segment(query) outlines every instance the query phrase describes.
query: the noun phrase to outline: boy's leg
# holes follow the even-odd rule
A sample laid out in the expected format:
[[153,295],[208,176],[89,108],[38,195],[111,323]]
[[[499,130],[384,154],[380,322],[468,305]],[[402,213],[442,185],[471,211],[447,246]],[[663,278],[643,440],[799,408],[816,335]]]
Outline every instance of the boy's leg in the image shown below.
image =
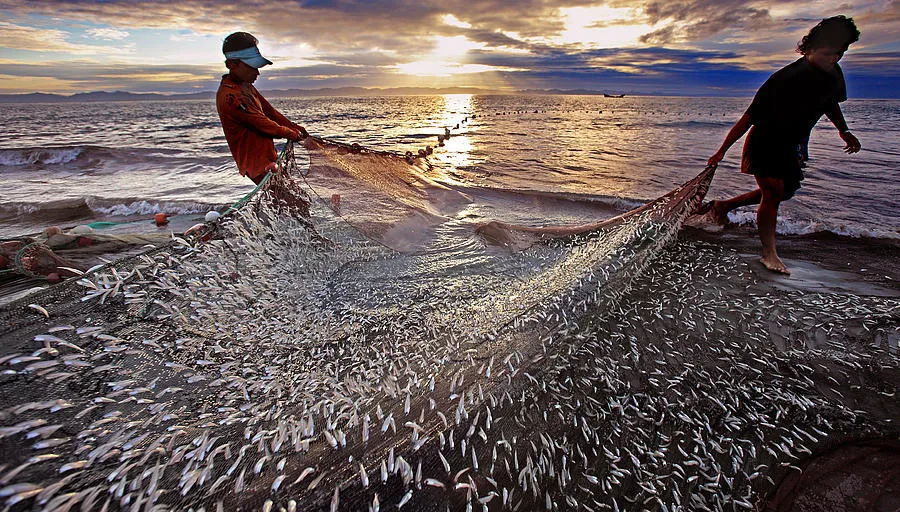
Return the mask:
[[718,224],[723,225],[728,224],[728,219],[727,214],[731,211],[743,206],[751,205],[760,203],[763,194],[759,188],[750,192],[745,193],[726,200],[716,200],[710,202],[709,214]]
[[778,209],[784,195],[785,182],[778,178],[757,176],[756,180],[760,188],[761,196],[757,213],[757,223],[762,249],[762,257],[759,261],[767,268],[775,272],[790,274],[790,272],[777,254],[775,238]]

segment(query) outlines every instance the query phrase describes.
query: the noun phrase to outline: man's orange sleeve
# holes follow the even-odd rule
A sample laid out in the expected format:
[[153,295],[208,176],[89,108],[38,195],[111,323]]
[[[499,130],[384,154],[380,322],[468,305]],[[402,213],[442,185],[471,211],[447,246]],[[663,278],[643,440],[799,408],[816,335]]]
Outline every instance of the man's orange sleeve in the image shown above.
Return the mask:
[[262,95],[257,95],[265,115],[275,120],[282,125],[288,126],[295,130],[299,131],[301,127],[288,119],[270,104]]
[[[293,138],[297,129],[292,126],[292,123],[282,116],[280,117],[287,122],[281,123],[269,118],[264,111],[247,104],[249,102],[243,102],[239,94],[229,92],[228,94],[234,96],[234,100],[225,102],[225,108],[227,115],[231,117],[240,123],[253,128],[259,132],[273,138]],[[268,102],[260,95],[256,95],[262,105],[268,105]],[[269,104],[268,108],[272,108]]]

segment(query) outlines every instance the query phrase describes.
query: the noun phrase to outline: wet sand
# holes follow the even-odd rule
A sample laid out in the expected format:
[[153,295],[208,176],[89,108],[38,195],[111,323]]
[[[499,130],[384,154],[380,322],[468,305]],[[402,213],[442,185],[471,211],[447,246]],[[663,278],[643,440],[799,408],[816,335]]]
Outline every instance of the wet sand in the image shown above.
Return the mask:
[[[847,237],[831,234],[778,236],[779,254],[793,274],[786,276],[767,270],[759,261],[760,244],[756,230],[745,227],[730,226],[717,233],[689,227],[683,229],[679,236],[683,241],[707,243],[735,252],[746,263],[756,279],[749,291],[767,295],[780,292],[792,292],[900,298],[900,270],[896,264],[900,259],[900,242]],[[831,437],[813,448],[813,454],[795,463],[801,471],[772,471],[773,486],[761,493],[759,506],[766,510],[782,512],[819,512],[875,510],[896,510],[900,503],[900,478],[895,468],[900,464],[900,447],[894,435],[869,437],[873,434],[849,431]],[[843,403],[889,423],[899,419],[896,404],[850,386],[842,389]],[[896,386],[897,372],[887,372],[883,386]],[[900,338],[896,332],[887,344],[896,350]]]
[[[577,336],[559,336],[547,352],[521,368],[535,381],[520,376],[505,389],[507,396],[528,398],[499,400],[492,413],[495,428],[479,423],[479,413],[454,430],[458,440],[481,427],[486,438],[470,437],[485,467],[499,441],[518,438],[520,452],[549,457],[539,446],[543,439],[535,431],[559,440],[572,439],[571,453],[581,453],[579,425],[590,427],[606,449],[630,449],[644,460],[624,456],[620,464],[631,472],[643,468],[660,476],[662,499],[688,499],[706,492],[685,480],[695,467],[687,454],[710,453],[701,460],[734,481],[734,492],[760,507],[780,501],[775,492],[798,467],[807,475],[812,462],[799,451],[785,458],[771,449],[795,427],[823,427],[820,417],[830,420],[828,435],[802,441],[811,458],[852,441],[897,437],[892,421],[900,416],[893,394],[899,380],[895,363],[866,352],[868,330],[853,327],[867,316],[830,297],[816,299],[812,294],[888,297],[892,304],[900,296],[893,267],[898,247],[843,238],[784,237],[782,253],[796,274],[789,278],[766,271],[758,262],[758,241],[752,232],[735,228],[715,234],[684,230],[681,244],[671,244],[642,272],[620,304],[586,316]],[[447,451],[451,471],[442,471],[436,432],[444,433],[433,416],[429,419],[431,441],[419,450],[404,448],[405,430],[394,433],[373,426],[373,440],[332,453],[322,440],[298,467],[286,466],[292,481],[306,463],[328,469],[320,490],[304,486],[290,491],[308,509],[326,510],[333,488],[340,488],[342,508],[361,509],[377,492],[385,504],[399,502],[409,491],[399,475],[364,487],[353,473],[361,460],[374,467],[390,445],[412,463],[421,462],[425,477],[444,478],[475,464],[466,450]],[[60,395],[78,403],[101,394],[114,378],[87,372],[62,387],[25,385],[32,375],[8,375],[0,388],[0,403],[13,405]],[[122,354],[140,354],[140,368],[131,355],[109,356],[142,382],[166,373],[168,356],[153,353],[143,345],[131,344]],[[600,491],[580,494],[576,487],[558,491],[551,477],[541,477],[542,493],[516,492],[520,511],[543,508],[546,499],[606,500]],[[426,484],[407,506],[409,510],[463,509],[462,492],[450,493]],[[277,473],[269,468],[243,493],[226,493],[227,503],[258,508],[268,497]],[[122,313],[99,308],[90,312],[92,321],[112,326],[111,333],[129,340],[151,324],[122,327]],[[817,330],[806,323],[806,315],[816,315],[814,323],[823,323],[844,355],[834,358],[804,350],[815,345]],[[595,471],[599,480],[611,477],[603,453],[589,458],[566,458],[575,476]],[[614,488],[622,507],[648,498],[633,478]],[[36,324],[31,331],[17,334],[4,349],[33,350],[35,334],[47,331]],[[754,448],[756,455],[744,455],[738,469],[729,469],[736,456],[724,450],[734,438]],[[3,446],[12,460],[26,460],[30,444],[8,436]],[[203,382],[190,386],[167,376],[190,390],[182,399],[197,404],[211,400]],[[484,468],[505,489],[519,489],[514,473],[507,475]],[[73,434],[100,420],[99,414],[66,424]],[[814,510],[798,506],[815,501],[816,490],[805,490],[796,507],[771,510]],[[407,409],[426,412],[429,395],[423,391]],[[103,350],[98,341],[86,338],[75,340],[93,354]],[[198,492],[178,502],[178,492],[169,493],[180,507],[204,500]],[[407,415],[399,399],[385,402],[397,419]],[[129,403],[107,407],[123,411],[123,418],[139,418]],[[80,321],[86,313],[68,310],[52,312],[54,324],[65,321],[56,315],[71,314]],[[830,478],[839,487],[861,475],[851,472]],[[37,472],[25,476],[50,482],[59,471]],[[448,396],[447,378],[439,379],[434,397]],[[267,353],[248,360],[269,366],[273,357]],[[489,378],[474,373],[465,381],[488,385]],[[226,429],[215,432],[234,442],[241,433]],[[108,468],[98,467],[90,474],[105,481]],[[298,371],[285,365],[281,377],[286,381]],[[848,301],[865,306],[878,305],[880,299]],[[668,450],[670,439],[686,452],[682,460],[677,449]],[[711,503],[724,492],[716,488],[704,502]],[[657,462],[648,456],[662,450],[668,454]],[[666,421],[646,412],[667,410]],[[829,503],[827,510],[859,510]],[[742,476],[754,471],[772,480]],[[475,476],[472,482],[484,487],[487,481]],[[672,475],[676,463],[686,475]],[[351,453],[356,465],[343,463]],[[896,334],[896,316],[888,325]],[[25,313],[40,318],[37,312],[26,308]]]
[[896,263],[900,258],[900,241],[846,237],[828,233],[809,235],[779,235],[777,241],[779,254],[793,274],[786,276],[767,270],[760,262],[760,244],[756,230],[747,227],[729,226],[718,232],[709,232],[689,227],[683,228],[679,235],[686,240],[701,241],[724,246],[737,252],[760,280],[758,286],[770,286],[777,289],[806,291],[814,293],[851,293],[857,295],[891,297],[900,297],[900,268]]

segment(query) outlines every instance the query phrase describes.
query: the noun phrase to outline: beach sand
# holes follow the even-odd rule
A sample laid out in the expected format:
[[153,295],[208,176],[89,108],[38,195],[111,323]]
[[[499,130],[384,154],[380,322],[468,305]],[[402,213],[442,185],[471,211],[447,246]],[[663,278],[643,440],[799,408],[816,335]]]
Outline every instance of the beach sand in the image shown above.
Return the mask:
[[[894,398],[872,395],[844,382],[839,386],[844,404],[895,426],[894,432],[882,432],[887,435],[847,431],[832,436],[815,446],[811,455],[796,462],[798,469],[770,473],[775,483],[760,503],[762,510],[783,512],[794,511],[812,512],[900,510],[900,476],[895,469],[900,466],[900,443],[896,435],[896,423],[900,418],[900,407]],[[778,253],[793,274],[787,276],[769,271],[759,261],[760,244],[755,229],[731,226],[718,233],[688,227],[681,231],[680,238],[685,242],[709,243],[736,252],[753,273],[755,282],[748,291],[766,296],[787,292],[806,294],[828,294],[896,298],[900,297],[900,270],[896,264],[900,259],[900,243],[882,239],[851,238],[830,234],[778,236]],[[883,385],[896,387],[900,377],[895,370],[882,374]],[[895,332],[887,341],[896,355],[900,333]],[[822,380],[818,384],[822,389],[831,385]],[[836,370],[834,366],[823,359],[819,361]]]
[[[816,300],[815,295],[900,298],[899,274],[893,263],[900,254],[900,244],[827,236],[779,237],[780,252],[794,273],[790,278],[766,270],[758,262],[759,243],[753,230],[734,226],[716,234],[686,228],[641,275],[618,311],[600,312],[590,324],[601,340],[611,340],[615,334],[633,335],[634,349],[623,343],[598,344],[599,353],[568,354],[565,370],[553,369],[548,361],[535,365],[535,374],[557,384],[569,382],[567,374],[603,371],[622,379],[627,388],[600,390],[592,386],[572,388],[574,393],[589,393],[602,402],[624,393],[659,399],[667,396],[675,410],[689,414],[700,410],[714,419],[709,439],[732,436],[722,426],[718,409],[708,397],[728,398],[728,390],[702,377],[700,370],[731,379],[743,389],[751,382],[759,392],[749,410],[764,416],[783,406],[786,416],[765,418],[779,429],[763,430],[746,417],[745,429],[764,433],[770,444],[789,428],[817,424],[820,413],[835,425],[827,437],[807,445],[812,454],[790,459],[790,466],[781,465],[783,458],[769,458],[759,443],[758,456],[748,463],[770,465],[758,471],[772,479],[772,485],[759,479],[753,484],[754,500],[762,510],[844,511],[861,510],[851,504],[862,495],[878,497],[878,504],[865,510],[889,510],[897,498],[897,478],[876,469],[900,466],[894,421],[900,418],[900,401],[872,391],[895,389],[900,379],[896,365],[871,365],[846,375],[847,368],[823,352],[806,353],[815,334],[801,319],[790,318],[815,310],[803,303]],[[45,399],[46,388],[15,385],[19,377],[11,374],[0,381],[0,403],[9,404]],[[659,387],[649,381],[651,367],[672,379],[686,369],[688,360],[697,367],[679,387],[687,399],[682,403],[665,386]],[[846,409],[817,406],[813,415],[778,401],[782,392],[806,394],[813,399],[845,404]],[[780,373],[743,374],[735,368],[735,361],[751,365],[750,355],[766,358]],[[34,350],[38,325],[2,348],[2,354]],[[621,446],[629,446],[631,429],[642,424],[640,418],[612,416],[608,425],[622,428]],[[577,437],[568,422],[537,423],[557,438]],[[417,495],[409,508],[426,508],[446,498],[432,489]],[[1,445],[15,460],[25,459],[29,452],[28,445],[9,438]],[[270,485],[264,480],[255,492],[233,498],[247,505],[263,500]],[[91,397],[98,382],[71,382],[67,393]],[[501,407],[496,416],[508,418],[501,424],[519,430],[512,422],[519,404]],[[352,486],[344,500],[360,505],[371,499],[357,486]],[[759,338],[735,341],[739,334],[766,325],[772,330]],[[381,495],[398,499],[404,490],[392,480]],[[687,427],[672,419],[658,430],[674,438],[676,429]],[[427,449],[423,467],[437,475],[439,464]],[[657,321],[645,313],[659,305],[672,314]],[[815,321],[831,322],[844,320],[839,309]],[[705,329],[688,322],[706,311]],[[845,341],[848,353],[859,347],[851,333]],[[455,468],[470,464],[464,457],[450,459]],[[848,420],[847,411],[861,411],[860,422]],[[701,297],[692,303],[672,299],[680,296]],[[797,371],[797,363],[807,364],[816,371]],[[667,363],[659,366],[660,349],[666,350]],[[323,507],[330,497],[323,494],[316,499]],[[756,344],[745,353],[740,351],[742,343]],[[692,402],[686,393],[697,391],[700,398]],[[111,315],[105,322],[112,325],[122,319]],[[783,307],[781,311],[766,309],[774,302]],[[554,399],[537,392],[535,401]],[[838,325],[837,330],[856,328],[848,323]],[[73,423],[73,432],[88,425]],[[896,350],[897,336],[887,342]],[[25,314],[40,317],[34,310],[25,309]],[[775,318],[761,317],[767,312],[779,315]],[[729,456],[719,458],[724,468]],[[593,366],[598,360],[610,366]],[[809,388],[799,379],[809,378]],[[640,366],[632,355],[640,354]],[[885,319],[889,327],[897,321]]]
[[797,290],[815,293],[847,293],[888,297],[900,297],[900,268],[896,263],[900,258],[900,241],[845,237],[829,233],[820,233],[812,235],[779,235],[777,239],[778,252],[792,273],[790,277],[769,271],[760,262],[760,244],[756,230],[745,227],[730,226],[719,232],[708,232],[700,229],[684,227],[679,235],[686,240],[701,241],[724,246],[737,252],[760,280],[759,286],[787,290]]

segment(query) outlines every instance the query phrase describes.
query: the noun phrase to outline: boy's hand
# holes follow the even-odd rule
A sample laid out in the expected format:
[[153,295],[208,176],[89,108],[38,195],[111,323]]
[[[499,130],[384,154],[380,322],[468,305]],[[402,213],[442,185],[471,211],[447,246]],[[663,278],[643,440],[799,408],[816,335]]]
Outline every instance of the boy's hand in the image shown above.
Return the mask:
[[843,148],[846,153],[851,154],[860,151],[861,145],[858,139],[849,131],[840,132],[840,136],[846,144],[844,148]]
[[707,164],[709,166],[717,166],[719,162],[723,159],[725,155],[722,151],[718,151],[708,159]]

